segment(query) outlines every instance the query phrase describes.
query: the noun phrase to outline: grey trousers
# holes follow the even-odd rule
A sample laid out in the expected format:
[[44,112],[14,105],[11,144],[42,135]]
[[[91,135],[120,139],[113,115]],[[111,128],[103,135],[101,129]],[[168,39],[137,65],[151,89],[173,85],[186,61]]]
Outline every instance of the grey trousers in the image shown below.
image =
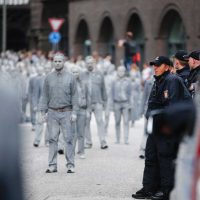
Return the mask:
[[106,105],[105,114],[104,112],[105,116],[105,133],[107,137],[108,134],[108,129],[110,117],[110,109],[109,105]]
[[[36,112],[36,120],[35,135],[34,144],[35,144],[39,145],[42,137],[42,132],[43,134],[45,124],[41,122],[41,119],[39,117],[40,113],[38,112]],[[48,130],[46,127],[44,139],[45,140],[45,144],[48,144],[49,142],[49,137]]]
[[30,105],[30,109],[31,121],[32,125],[36,125],[36,116],[37,112],[33,110],[33,106],[31,105]]
[[48,114],[48,119],[47,124],[49,135],[49,166],[52,167],[57,168],[57,158],[58,144],[58,140],[60,132],[60,128],[63,135],[63,136],[65,143],[65,155],[67,163],[67,167],[70,166],[74,166],[74,154],[75,156],[74,149],[74,137],[75,133],[74,128],[75,123],[70,122],[71,115],[71,111],[61,112],[54,111],[49,109]]
[[58,142],[58,151],[61,150],[63,150],[64,152],[65,147],[65,143],[62,131],[60,129],[60,132]]
[[116,142],[118,142],[119,144],[121,137],[121,118],[123,115],[123,120],[124,136],[124,142],[127,143],[128,143],[129,139],[129,114],[128,103],[114,103],[114,111],[115,121],[116,137]]
[[77,118],[75,130],[75,143],[74,147],[76,147],[76,144],[78,140],[78,154],[84,154],[85,152],[84,148],[85,140],[85,135],[86,119],[86,110],[79,110],[77,113]]
[[105,127],[103,119],[103,105],[101,104],[92,104],[91,106],[91,110],[90,115],[87,119],[86,123],[85,136],[86,140],[86,144],[92,144],[92,139],[90,127],[90,124],[92,112],[94,112],[95,117],[97,125],[98,133],[99,138],[101,146],[102,146],[106,145],[106,141],[105,136],[106,136],[105,131]]

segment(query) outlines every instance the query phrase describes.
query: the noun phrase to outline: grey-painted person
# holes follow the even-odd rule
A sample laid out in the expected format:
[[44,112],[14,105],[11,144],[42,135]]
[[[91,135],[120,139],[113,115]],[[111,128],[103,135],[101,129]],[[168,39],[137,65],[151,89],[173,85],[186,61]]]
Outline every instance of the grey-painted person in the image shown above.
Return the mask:
[[76,129],[75,127],[76,132],[75,141],[75,148],[78,140],[78,154],[80,159],[85,159],[85,151],[84,147],[85,143],[85,133],[86,121],[86,117],[88,110],[87,111],[89,104],[89,96],[87,84],[80,78],[80,69],[78,66],[74,66],[71,71],[77,81],[78,99],[78,107],[79,107],[77,112]]
[[[42,93],[45,77],[43,73],[43,69],[40,65],[37,69],[37,71],[38,75],[34,77],[31,78],[29,86],[29,97],[31,106],[32,116],[34,115],[35,131],[35,137],[33,145],[36,147],[38,147],[40,143],[42,135],[44,128],[44,123],[40,120],[41,118],[41,114],[38,107],[39,105],[40,99],[42,95]],[[49,141],[48,135],[48,131],[46,129],[45,134],[45,145],[47,145]]]
[[140,118],[141,110],[141,81],[140,74],[137,70],[136,72],[130,72],[131,85],[132,89],[131,88],[132,92],[132,103],[130,115],[130,120],[133,127],[135,122],[136,121]]
[[111,92],[112,82],[114,81],[115,77],[115,66],[110,62],[108,62],[105,58],[104,63],[104,65],[102,67],[102,71],[104,76],[106,91],[107,97],[107,101],[105,107],[105,127],[106,135],[108,135],[108,130],[110,118],[110,113],[113,109],[112,107],[112,103],[111,101],[112,97],[110,96],[112,96]]
[[121,129],[120,125],[121,123],[121,119],[123,116],[124,133],[124,142],[125,144],[129,144],[129,110],[131,107],[131,83],[130,79],[125,76],[126,70],[127,69],[123,66],[119,66],[117,70],[117,77],[115,81],[113,82],[112,87],[112,99],[114,111],[115,120],[116,138],[116,143],[118,144],[120,143],[121,135]]
[[73,146],[75,132],[74,128],[75,122],[77,117],[76,114],[78,103],[78,97],[76,81],[73,75],[69,73],[64,70],[64,63],[65,59],[64,55],[60,53],[56,53],[53,59],[53,63],[55,70],[47,75],[45,79],[42,97],[40,103],[40,109],[42,116],[42,120],[45,120],[46,116],[46,113],[48,113],[47,118],[47,124],[49,136],[49,167],[46,171],[46,173],[52,173],[57,172],[57,161],[58,141],[60,130],[62,131],[65,143],[65,155],[67,163],[67,173],[74,173],[74,169],[75,165],[74,160],[74,144]]
[[90,126],[91,117],[92,113],[94,113],[97,125],[98,133],[101,149],[107,149],[108,147],[106,140],[105,128],[105,124],[103,120],[103,112],[105,104],[106,104],[107,98],[105,85],[104,78],[101,72],[99,72],[95,69],[96,67],[96,63],[93,57],[90,56],[86,58],[86,63],[87,71],[82,74],[82,76],[83,80],[87,82],[88,86],[89,95],[90,103],[90,107],[89,105],[86,127],[86,141],[85,148],[91,148],[92,146],[92,140]]
[[40,96],[40,87],[43,87],[43,83],[44,79],[42,82],[38,79],[40,79],[42,75],[42,68],[40,71],[40,69],[36,72],[39,74],[35,76],[30,79],[29,83],[28,92],[28,96],[30,104],[31,124],[32,122],[32,130],[35,131],[36,120],[36,116],[37,108],[41,94]]
[[0,108],[0,164],[0,199],[5,200],[24,200],[23,189],[23,183],[21,173],[22,175],[21,165],[20,152],[23,151],[19,148],[23,145],[20,144],[20,139],[21,134],[20,134],[18,125],[20,121],[20,105],[17,96],[16,84],[15,86],[12,81],[5,82],[5,78],[7,79],[7,77],[2,77],[2,73],[0,73],[0,103],[1,101]]

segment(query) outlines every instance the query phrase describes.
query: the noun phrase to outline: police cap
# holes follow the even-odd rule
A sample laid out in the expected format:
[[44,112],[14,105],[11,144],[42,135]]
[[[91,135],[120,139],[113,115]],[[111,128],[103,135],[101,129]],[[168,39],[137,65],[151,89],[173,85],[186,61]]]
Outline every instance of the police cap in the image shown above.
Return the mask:
[[200,51],[194,51],[189,54],[185,56],[183,56],[187,59],[191,58],[190,57],[196,60],[200,60]]
[[150,65],[161,66],[159,65],[165,64],[169,66],[171,65],[171,62],[169,58],[165,56],[160,56],[156,57],[156,59],[154,61],[150,62]]

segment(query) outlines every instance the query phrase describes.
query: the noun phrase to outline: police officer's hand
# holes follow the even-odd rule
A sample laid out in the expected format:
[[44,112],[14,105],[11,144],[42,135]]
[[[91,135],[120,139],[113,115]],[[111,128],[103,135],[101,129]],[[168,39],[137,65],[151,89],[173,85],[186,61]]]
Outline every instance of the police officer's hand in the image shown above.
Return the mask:
[[77,118],[77,115],[76,114],[72,114],[71,116],[71,120],[70,118],[71,122],[76,122]]

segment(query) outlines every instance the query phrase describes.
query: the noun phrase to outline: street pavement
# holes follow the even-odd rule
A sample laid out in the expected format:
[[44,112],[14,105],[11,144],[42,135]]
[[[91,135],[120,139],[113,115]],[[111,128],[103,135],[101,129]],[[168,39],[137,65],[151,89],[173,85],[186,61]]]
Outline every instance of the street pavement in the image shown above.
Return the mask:
[[76,163],[75,174],[67,174],[66,171],[64,155],[58,155],[58,173],[50,174],[46,174],[45,171],[47,169],[48,159],[48,149],[44,144],[43,140],[39,148],[33,147],[34,132],[31,131],[31,124],[25,124],[21,126],[22,144],[22,155],[21,159],[23,171],[25,200],[115,200],[125,200],[132,199],[131,194],[141,188],[142,175],[144,166],[144,160],[139,159],[139,147],[141,142],[144,126],[144,120],[142,119],[136,122],[134,126],[130,130],[130,145],[120,144],[115,144],[115,137],[114,120],[112,115],[110,122],[108,137],[109,150],[101,150],[100,148],[95,121],[92,119],[91,129],[93,134],[93,148],[86,151],[86,160],[81,160],[76,156]]

